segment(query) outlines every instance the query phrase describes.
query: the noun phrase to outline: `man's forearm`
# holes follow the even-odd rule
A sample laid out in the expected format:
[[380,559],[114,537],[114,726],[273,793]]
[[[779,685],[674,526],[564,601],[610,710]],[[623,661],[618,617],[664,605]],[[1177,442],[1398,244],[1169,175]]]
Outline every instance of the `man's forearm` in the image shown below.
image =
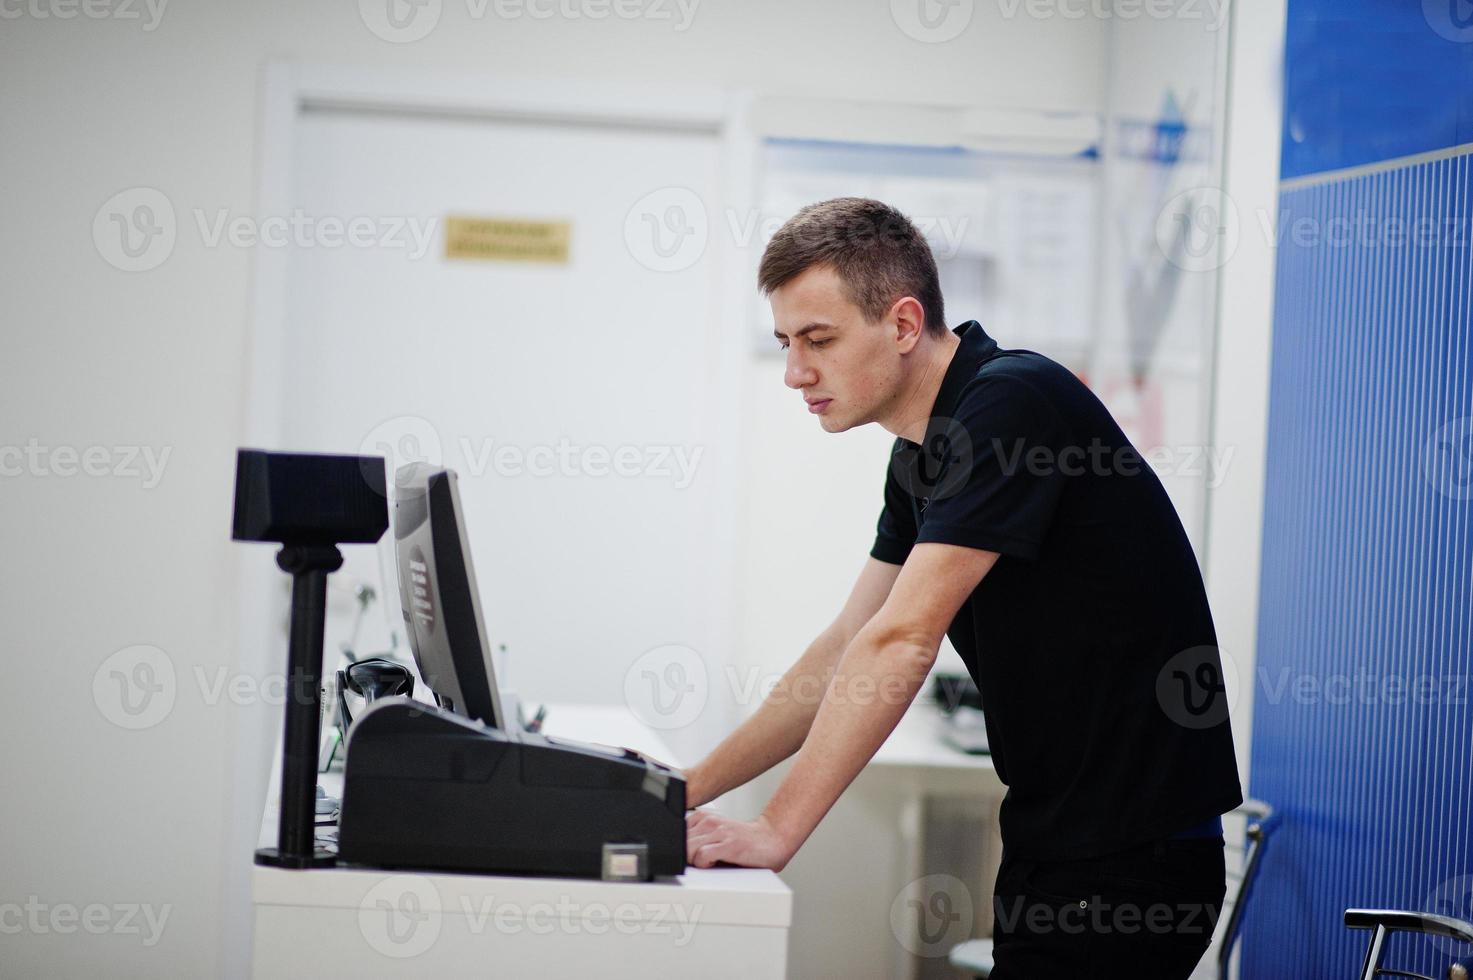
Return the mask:
[[792,766],[759,818],[749,822],[699,809],[687,816],[687,859],[693,865],[704,869],[722,863],[781,870],[845,789],[885,741],[924,684],[946,630],[966,600],[999,558],[999,553],[927,541],[916,545],[897,574],[890,574],[879,560],[871,559],[866,569],[872,589],[863,589],[873,600],[884,587],[884,603],[855,602],[849,622],[863,621],[842,653]]
[[936,656],[936,644],[886,632],[866,630],[858,635],[843,656],[838,675],[817,712],[810,736],[761,816],[783,841],[788,857],[797,850],[842,793],[889,736],[923,685]]
[[687,806],[697,807],[751,780],[798,751],[807,736],[838,661],[843,654],[848,639],[837,626],[831,626],[815,639],[764,700],[759,709],[720,744],[705,760],[687,771]]

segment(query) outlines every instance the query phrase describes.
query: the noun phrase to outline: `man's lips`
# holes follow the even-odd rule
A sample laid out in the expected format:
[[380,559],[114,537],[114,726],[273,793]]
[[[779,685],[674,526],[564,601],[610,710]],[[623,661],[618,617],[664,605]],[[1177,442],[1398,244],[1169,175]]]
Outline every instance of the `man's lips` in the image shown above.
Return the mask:
[[808,406],[809,411],[814,414],[821,414],[828,406],[833,399],[804,399]]

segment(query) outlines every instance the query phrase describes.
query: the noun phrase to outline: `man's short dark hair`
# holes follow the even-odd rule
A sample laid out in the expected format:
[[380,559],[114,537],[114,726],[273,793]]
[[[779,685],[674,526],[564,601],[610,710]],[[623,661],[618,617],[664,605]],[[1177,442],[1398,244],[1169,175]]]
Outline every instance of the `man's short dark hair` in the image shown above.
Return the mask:
[[912,296],[923,306],[925,330],[938,336],[947,330],[942,295],[935,261],[926,239],[903,213],[879,201],[846,196],[805,206],[777,231],[766,248],[759,267],[758,284],[763,295],[769,295],[814,266],[829,265],[835,269],[849,298],[871,322],[879,320],[900,297]]

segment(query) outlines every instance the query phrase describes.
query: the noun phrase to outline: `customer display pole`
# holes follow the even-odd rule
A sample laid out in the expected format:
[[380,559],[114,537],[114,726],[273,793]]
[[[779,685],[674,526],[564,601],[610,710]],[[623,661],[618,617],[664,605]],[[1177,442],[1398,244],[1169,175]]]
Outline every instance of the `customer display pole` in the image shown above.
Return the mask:
[[258,848],[255,858],[257,864],[296,869],[329,866],[336,860],[332,852],[315,846],[315,798],[321,712],[321,683],[327,576],[341,567],[343,559],[338,543],[376,543],[388,526],[385,467],[383,458],[272,453],[243,449],[238,454],[233,539],[243,541],[270,541],[284,544],[277,556],[278,566],[293,577],[277,847]]

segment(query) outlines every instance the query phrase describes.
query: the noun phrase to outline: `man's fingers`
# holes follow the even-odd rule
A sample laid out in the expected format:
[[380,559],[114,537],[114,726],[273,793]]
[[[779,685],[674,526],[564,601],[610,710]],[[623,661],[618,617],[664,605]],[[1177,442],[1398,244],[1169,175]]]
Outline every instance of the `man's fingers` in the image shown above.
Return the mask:
[[688,831],[709,830],[722,824],[725,818],[713,813],[701,810],[696,810],[687,814],[686,818]]
[[714,835],[710,833],[694,836],[688,836],[687,848],[688,855],[693,855],[700,846],[704,844],[709,843],[714,839]]
[[724,845],[725,841],[711,841],[696,847],[691,863],[700,868],[709,868],[715,865],[720,859],[720,852]]

